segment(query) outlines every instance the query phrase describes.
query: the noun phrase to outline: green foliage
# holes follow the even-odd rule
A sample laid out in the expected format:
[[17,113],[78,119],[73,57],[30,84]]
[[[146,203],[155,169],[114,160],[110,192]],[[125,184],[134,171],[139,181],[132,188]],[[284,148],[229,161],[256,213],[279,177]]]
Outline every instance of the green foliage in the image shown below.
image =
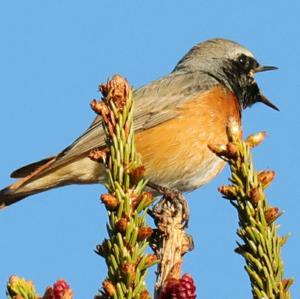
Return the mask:
[[147,182],[143,177],[144,169],[135,148],[133,125],[133,107],[132,94],[127,82],[117,75],[111,81],[100,87],[103,94],[103,102],[93,104],[94,111],[102,115],[108,151],[99,154],[105,165],[107,181],[106,186],[109,192],[101,197],[107,209],[108,217],[107,229],[109,238],[97,247],[97,253],[104,257],[108,268],[107,277],[103,283],[103,289],[98,296],[109,298],[148,298],[149,294],[146,289],[145,278],[148,268],[156,262],[156,256],[145,254],[145,250],[148,246],[148,237],[152,234],[152,230],[146,225],[147,208],[152,202],[152,194],[142,191]]
[[10,299],[15,299],[19,298],[26,299],[37,299],[38,297],[34,286],[32,282],[30,281],[26,281],[24,278],[20,278],[16,276],[11,276],[8,282],[7,287],[7,298]]
[[224,149],[218,150],[214,148],[220,157],[227,161],[231,170],[231,186],[221,186],[219,190],[232,204],[237,209],[239,220],[239,228],[236,233],[242,241],[235,250],[244,257],[246,264],[245,269],[249,276],[251,282],[253,298],[278,299],[289,299],[290,295],[289,288],[293,282],[292,279],[284,279],[284,266],[281,257],[281,249],[287,238],[278,236],[277,232],[279,227],[274,221],[282,214],[277,207],[270,207],[265,194],[264,189],[268,187],[275,174],[273,171],[265,171],[258,173],[254,168],[250,149],[260,143],[265,138],[265,133],[262,132],[248,137],[245,142],[240,139],[240,132],[236,124],[232,123],[228,130],[228,134],[229,142]]

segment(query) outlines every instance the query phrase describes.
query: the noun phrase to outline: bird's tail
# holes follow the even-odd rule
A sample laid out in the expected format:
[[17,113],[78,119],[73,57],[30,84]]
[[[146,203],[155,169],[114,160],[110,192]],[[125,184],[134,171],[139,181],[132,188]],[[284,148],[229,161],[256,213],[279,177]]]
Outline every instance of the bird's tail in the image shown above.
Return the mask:
[[20,178],[18,181],[2,190],[0,190],[0,209],[17,202],[28,196],[49,190],[50,189],[71,184],[89,184],[93,183],[104,182],[105,178],[105,174],[104,167],[97,162],[92,160],[88,157],[82,157],[78,159],[57,167],[55,165],[56,157],[52,157],[38,162],[33,163],[18,170],[11,175],[16,178]]
[[55,157],[49,157],[51,158],[44,159],[40,161],[27,165],[15,171],[11,175],[11,177],[18,178],[20,179],[17,182],[1,190],[0,191],[0,209],[4,208],[21,200],[27,197],[27,196],[42,192],[52,187],[53,186],[48,186],[44,182],[40,180],[41,182],[37,184],[30,184],[30,182],[36,180],[36,177],[43,173],[43,171],[55,161]]
[[0,209],[4,208],[25,198],[34,193],[18,192],[10,189],[10,187],[8,187],[1,190],[0,191]]

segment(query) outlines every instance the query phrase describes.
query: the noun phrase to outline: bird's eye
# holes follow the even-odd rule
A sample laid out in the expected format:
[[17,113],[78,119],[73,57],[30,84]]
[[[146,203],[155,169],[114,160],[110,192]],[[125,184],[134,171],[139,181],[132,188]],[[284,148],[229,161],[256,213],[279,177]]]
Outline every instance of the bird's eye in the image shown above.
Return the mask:
[[251,70],[253,66],[254,62],[254,59],[243,54],[241,54],[238,58],[237,60],[238,62],[239,67],[243,70],[247,72]]
[[248,62],[248,60],[247,56],[246,56],[243,54],[239,56],[238,59],[239,63],[243,66],[246,66]]

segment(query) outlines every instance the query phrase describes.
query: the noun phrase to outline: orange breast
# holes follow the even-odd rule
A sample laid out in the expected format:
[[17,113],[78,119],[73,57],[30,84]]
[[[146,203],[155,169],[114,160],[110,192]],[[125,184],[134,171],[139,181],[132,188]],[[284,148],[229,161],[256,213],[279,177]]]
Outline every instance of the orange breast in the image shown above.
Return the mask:
[[179,116],[173,119],[159,125],[136,134],[136,144],[138,152],[141,154],[143,163],[146,168],[146,176],[152,181],[158,184],[183,191],[190,191],[204,184],[217,175],[224,165],[223,161],[212,153],[207,146],[209,144],[222,144],[227,143],[226,128],[229,118],[234,117],[240,124],[240,110],[238,101],[235,95],[223,87],[219,86],[210,91],[200,94],[193,100],[186,103],[178,108]]

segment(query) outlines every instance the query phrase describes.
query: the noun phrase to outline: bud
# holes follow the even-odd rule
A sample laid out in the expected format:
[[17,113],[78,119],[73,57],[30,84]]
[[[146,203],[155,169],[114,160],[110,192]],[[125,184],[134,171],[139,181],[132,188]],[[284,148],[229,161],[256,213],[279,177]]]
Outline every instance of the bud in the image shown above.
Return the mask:
[[107,101],[112,100],[114,104],[119,110],[123,110],[131,90],[128,83],[126,79],[123,78],[119,75],[114,75],[112,79],[110,80],[105,84],[100,85],[99,88],[100,92],[102,93],[104,98],[103,101],[105,102],[109,102]]
[[131,196],[131,201],[132,209],[135,210],[141,201],[142,195],[142,194],[137,196],[133,194]]
[[227,146],[224,144],[208,144],[208,148],[214,153],[219,156],[224,156],[227,150]]
[[61,279],[54,283],[53,288],[53,299],[71,299],[73,298],[73,294],[72,291],[69,286],[65,281],[66,280]]
[[107,280],[103,281],[102,285],[105,292],[108,296],[113,297],[116,293],[116,288],[111,281]]
[[121,266],[122,271],[125,275],[129,277],[130,281],[131,281],[135,280],[136,276],[136,269],[134,264],[127,262],[125,263]]
[[142,241],[148,239],[153,233],[153,229],[150,227],[140,227],[138,231],[138,238],[137,236],[138,241]]
[[147,290],[143,290],[140,294],[139,299],[150,299],[151,297],[148,291]]
[[236,195],[236,190],[234,186],[223,185],[219,187],[218,190],[222,195],[229,199],[235,199]]
[[99,115],[101,115],[105,122],[107,122],[107,115],[109,114],[109,110],[106,104],[102,102],[98,101],[94,99],[93,99],[91,103],[90,104],[91,109],[96,113]]
[[102,93],[103,97],[107,97],[109,90],[108,86],[108,82],[104,83],[106,84],[100,84],[98,87],[98,91]]
[[145,172],[145,168],[143,165],[132,169],[130,172],[130,176],[131,184],[137,184],[143,177]]
[[248,146],[252,148],[257,146],[264,140],[266,136],[266,132],[262,131],[251,135],[246,138],[245,142]]
[[153,200],[153,194],[150,192],[145,191],[143,192],[142,192],[141,196],[143,201],[144,201],[146,206],[150,206],[148,205],[152,204]]
[[267,188],[273,180],[275,176],[275,172],[273,171],[262,171],[258,174],[258,178],[261,183],[263,187],[263,188]]
[[8,283],[8,284],[12,285],[12,286],[16,284],[22,280],[22,278],[17,277],[19,276],[13,275],[11,276],[10,277]]
[[128,220],[126,218],[122,218],[118,220],[116,224],[116,229],[117,227],[118,232],[123,233],[125,233],[128,223]]
[[254,188],[249,191],[249,197],[251,201],[251,203],[255,206],[257,206],[258,202],[264,198],[264,194],[261,188],[257,187]]
[[223,144],[208,144],[209,149],[217,155],[222,158],[232,159],[236,159],[238,156],[238,149],[236,145],[234,143],[230,142],[229,143],[225,145]]
[[226,151],[225,156],[229,159],[236,159],[238,156],[238,149],[236,145],[237,144],[235,144],[231,142],[229,142],[226,146]]
[[134,210],[138,207],[141,202],[143,202],[145,207],[146,207],[152,204],[153,200],[153,195],[152,193],[147,191],[143,191],[140,195],[134,198],[133,197],[132,204],[133,211]]
[[158,259],[156,255],[154,254],[148,254],[145,262],[145,266],[148,267],[149,267],[153,264],[158,261]]
[[101,200],[105,205],[107,210],[111,211],[116,209],[118,207],[119,203],[118,199],[112,195],[110,194],[102,194],[100,198]]
[[240,124],[235,118],[231,117],[229,120],[228,124],[226,130],[227,128],[227,134],[229,141],[233,141],[234,137],[235,138],[241,139],[242,137],[242,132]]
[[265,218],[268,224],[270,224],[274,222],[278,217],[282,215],[283,211],[282,213],[277,207],[273,207],[269,208],[264,212]]

